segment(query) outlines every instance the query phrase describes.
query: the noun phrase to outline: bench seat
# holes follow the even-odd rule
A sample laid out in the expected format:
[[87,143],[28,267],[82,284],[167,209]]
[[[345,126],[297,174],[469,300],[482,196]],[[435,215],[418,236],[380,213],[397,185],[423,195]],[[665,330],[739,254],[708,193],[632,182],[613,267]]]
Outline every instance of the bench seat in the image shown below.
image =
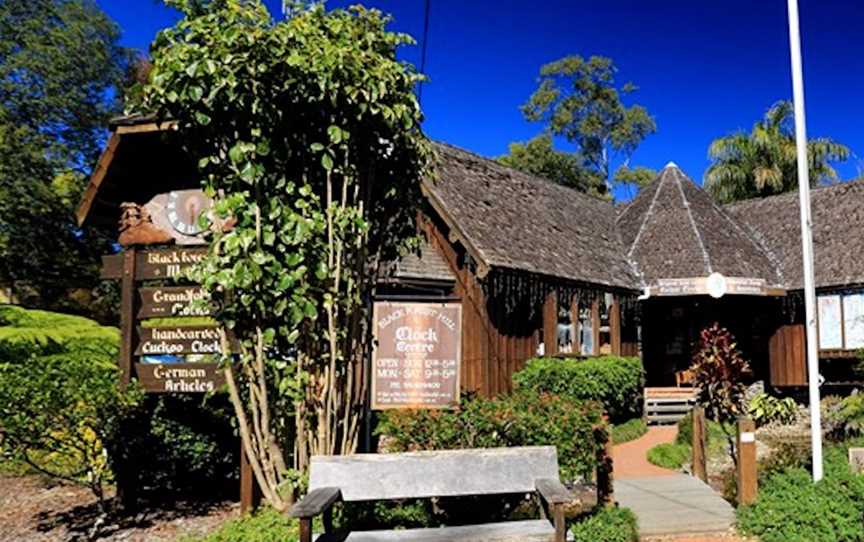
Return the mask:
[[350,533],[347,538],[331,535],[322,535],[316,538],[316,542],[464,542],[553,542],[555,538],[555,529],[548,520],[524,520],[451,527],[414,529],[389,531],[360,531]]

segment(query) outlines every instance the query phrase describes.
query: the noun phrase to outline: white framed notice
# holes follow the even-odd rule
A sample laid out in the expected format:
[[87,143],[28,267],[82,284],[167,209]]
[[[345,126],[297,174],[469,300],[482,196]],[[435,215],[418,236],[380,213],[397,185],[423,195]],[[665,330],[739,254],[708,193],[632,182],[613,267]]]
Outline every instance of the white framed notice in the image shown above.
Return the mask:
[[864,348],[864,294],[858,293],[843,296],[843,309],[845,341],[844,348],[848,350],[862,348]]
[[841,331],[842,327],[841,299],[839,295],[824,295],[818,297],[818,319],[819,345],[820,349],[839,349],[843,348]]

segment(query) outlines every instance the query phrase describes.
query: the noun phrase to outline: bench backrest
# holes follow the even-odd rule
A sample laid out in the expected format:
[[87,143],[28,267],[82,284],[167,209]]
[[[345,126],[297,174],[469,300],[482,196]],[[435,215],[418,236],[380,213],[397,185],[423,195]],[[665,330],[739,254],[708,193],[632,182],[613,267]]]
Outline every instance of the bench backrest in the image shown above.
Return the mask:
[[559,479],[556,448],[550,446],[430,451],[389,454],[359,454],[348,456],[313,456],[310,467],[310,491],[322,487],[339,487],[344,501],[356,501],[479,495],[531,492],[535,490],[535,480],[543,478]]

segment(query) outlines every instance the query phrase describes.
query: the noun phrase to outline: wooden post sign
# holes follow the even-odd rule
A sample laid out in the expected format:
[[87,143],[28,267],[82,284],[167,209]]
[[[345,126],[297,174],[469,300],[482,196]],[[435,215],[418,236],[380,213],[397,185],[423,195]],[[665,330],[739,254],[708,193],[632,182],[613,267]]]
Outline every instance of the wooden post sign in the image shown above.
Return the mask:
[[140,319],[166,317],[191,316],[209,316],[212,312],[212,308],[206,303],[209,297],[206,291],[198,287],[176,286],[168,286],[164,287],[148,287],[139,289],[140,305],[137,316]]
[[[195,285],[177,286],[175,281],[182,278],[187,270],[206,256],[206,249],[171,246],[141,250],[131,247],[121,254],[103,257],[102,277],[122,279],[121,330],[122,340],[120,362],[123,385],[129,384],[133,376],[137,378],[144,391],[154,393],[203,393],[215,391],[224,385],[224,374],[215,363],[189,362],[195,357],[222,354],[221,336],[216,326],[182,325],[182,320],[168,326],[144,326],[135,324],[151,318],[176,318],[209,316],[213,310],[203,289]],[[172,284],[138,287],[140,281],[160,281]]]
[[372,363],[372,409],[378,410],[404,408],[452,408],[458,406],[460,389],[461,347],[461,303],[376,302],[373,310],[375,346]]

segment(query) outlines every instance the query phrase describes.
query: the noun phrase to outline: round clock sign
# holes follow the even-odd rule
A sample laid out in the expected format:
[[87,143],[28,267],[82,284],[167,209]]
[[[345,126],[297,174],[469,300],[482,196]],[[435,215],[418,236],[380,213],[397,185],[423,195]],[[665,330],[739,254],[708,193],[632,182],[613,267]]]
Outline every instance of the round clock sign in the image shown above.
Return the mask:
[[201,190],[184,190],[169,192],[166,207],[166,213],[169,224],[179,233],[189,236],[196,236],[204,231],[200,223],[201,214],[210,208],[212,201]]

